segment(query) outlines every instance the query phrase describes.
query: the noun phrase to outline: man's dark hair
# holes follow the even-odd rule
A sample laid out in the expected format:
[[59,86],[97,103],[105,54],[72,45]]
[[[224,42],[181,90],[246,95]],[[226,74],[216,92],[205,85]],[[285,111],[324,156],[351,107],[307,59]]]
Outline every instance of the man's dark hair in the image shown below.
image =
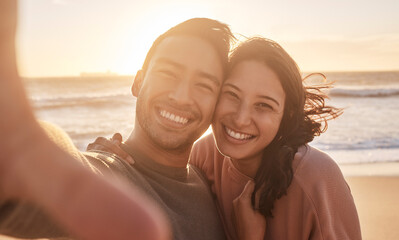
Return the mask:
[[150,49],[147,54],[144,62],[142,68],[144,75],[146,72],[152,57],[154,54],[158,45],[167,37],[181,35],[197,37],[206,41],[210,43],[214,47],[217,52],[223,67],[223,72],[225,77],[228,64],[228,57],[230,49],[231,42],[235,39],[228,25],[227,25],[216,20],[205,18],[192,18],[181,23],[171,28],[167,31],[158,37],[153,43]]

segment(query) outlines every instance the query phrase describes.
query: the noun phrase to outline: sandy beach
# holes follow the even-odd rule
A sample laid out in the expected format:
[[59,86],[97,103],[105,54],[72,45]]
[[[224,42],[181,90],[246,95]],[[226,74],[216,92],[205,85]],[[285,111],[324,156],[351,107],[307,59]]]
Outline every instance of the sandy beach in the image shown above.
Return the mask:
[[357,208],[360,220],[362,235],[364,240],[399,240],[399,209],[398,205],[399,197],[399,162],[391,163],[379,163],[355,165],[342,165],[340,166],[351,189]]
[[[360,220],[363,240],[399,240],[399,208],[398,204],[399,200],[399,162],[391,162],[389,163],[379,163],[344,165],[340,165],[342,171],[351,189],[357,208]],[[5,237],[0,235],[0,240],[9,240],[14,238]]]

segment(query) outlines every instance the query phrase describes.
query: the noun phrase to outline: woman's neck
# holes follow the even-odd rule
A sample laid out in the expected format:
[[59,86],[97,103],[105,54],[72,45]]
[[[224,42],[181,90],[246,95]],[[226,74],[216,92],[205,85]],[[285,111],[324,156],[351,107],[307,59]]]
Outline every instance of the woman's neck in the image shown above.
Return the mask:
[[247,176],[253,178],[255,178],[257,172],[260,166],[260,165],[262,158],[260,155],[259,157],[255,157],[246,159],[232,159],[232,162],[235,167],[242,173]]

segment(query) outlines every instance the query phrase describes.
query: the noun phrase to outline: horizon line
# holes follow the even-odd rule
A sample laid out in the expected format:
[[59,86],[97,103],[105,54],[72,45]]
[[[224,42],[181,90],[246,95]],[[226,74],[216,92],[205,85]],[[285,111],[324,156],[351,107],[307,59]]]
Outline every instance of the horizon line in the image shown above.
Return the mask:
[[[117,73],[114,75],[108,75],[105,73],[102,75],[97,73],[92,75],[88,74],[89,75],[84,75],[80,74],[72,75],[74,74],[68,75],[50,75],[32,76],[28,76],[20,75],[21,78],[28,78],[32,79],[39,78],[86,78],[109,77],[133,77],[136,75],[134,74],[121,74]],[[304,74],[313,73],[361,73],[382,72],[399,72],[399,69],[394,69],[390,70],[339,70],[319,71],[321,70],[313,71],[301,71],[301,73],[306,73]]]

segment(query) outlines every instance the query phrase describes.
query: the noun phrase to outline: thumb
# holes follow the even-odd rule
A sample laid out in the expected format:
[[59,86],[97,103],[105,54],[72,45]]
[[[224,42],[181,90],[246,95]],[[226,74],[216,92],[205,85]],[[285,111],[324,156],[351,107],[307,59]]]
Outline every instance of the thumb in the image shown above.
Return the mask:
[[243,199],[247,199],[250,200],[255,187],[255,184],[253,180],[249,180],[245,186],[243,191],[240,195],[239,198]]

